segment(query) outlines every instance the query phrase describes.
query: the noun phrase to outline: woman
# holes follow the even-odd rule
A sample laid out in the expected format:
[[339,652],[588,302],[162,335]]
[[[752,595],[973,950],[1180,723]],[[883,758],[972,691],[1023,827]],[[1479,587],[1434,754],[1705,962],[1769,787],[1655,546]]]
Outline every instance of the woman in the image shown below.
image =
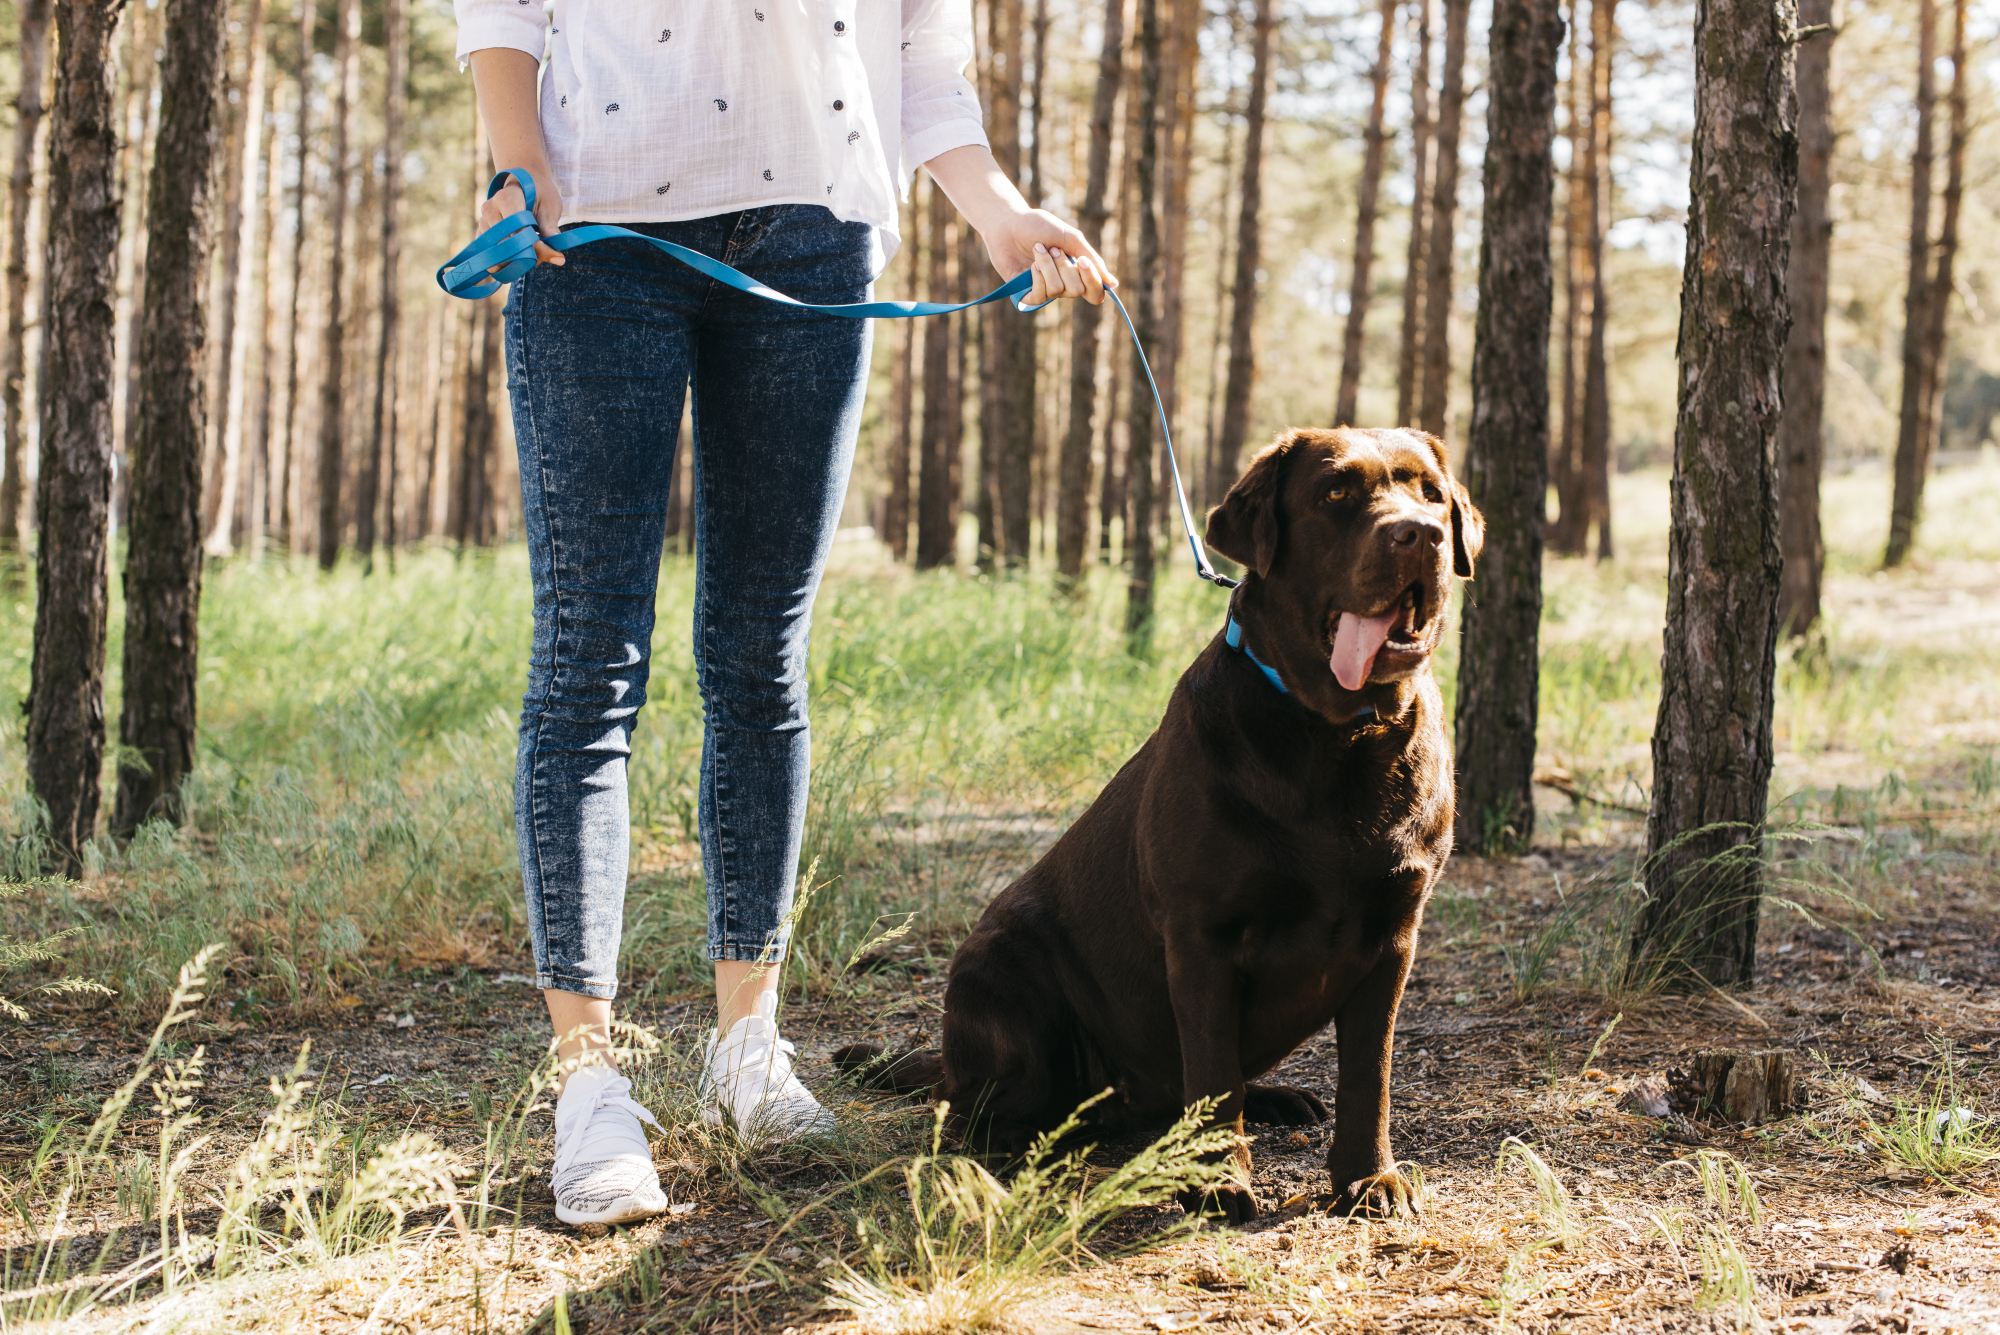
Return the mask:
[[[693,387],[697,575],[693,643],[706,720],[698,809],[719,1020],[702,1079],[705,1116],[769,1138],[825,1132],[833,1121],[797,1080],[775,1022],[778,969],[802,841],[810,748],[805,675],[809,614],[844,499],[869,363],[870,324],[769,303],[715,283],[637,241],[603,241],[564,255],[544,246],[507,298],[506,347],[535,598],[535,631],[516,770],[517,825],[532,943],[566,1078],[558,1101],[553,1179],[559,1217],[573,1224],[628,1221],[665,1208],[640,1121],[651,1121],[607,1056],[629,844],[625,770],[634,718],[644,698],[659,558],[684,392]],[[991,157],[965,67],[974,49],[968,0],[555,0],[456,0],[459,58],[470,63],[496,166],[532,174],[543,236],[566,224],[614,223],[721,258],[773,288],[813,304],[862,302],[897,247],[897,186],[921,163],[980,234],[1000,275],[1034,269],[1030,301],[1104,297],[1105,265],[1077,230],[1025,202]],[[483,227],[524,207],[512,185],[483,206]]]

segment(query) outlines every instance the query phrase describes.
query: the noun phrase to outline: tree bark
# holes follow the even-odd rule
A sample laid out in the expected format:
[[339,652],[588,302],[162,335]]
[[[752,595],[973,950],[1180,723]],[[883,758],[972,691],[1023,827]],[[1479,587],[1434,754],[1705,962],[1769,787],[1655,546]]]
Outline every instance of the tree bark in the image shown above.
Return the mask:
[[1455,719],[1458,843],[1469,850],[1506,853],[1527,845],[1535,828],[1532,785],[1538,712],[1538,636],[1542,602],[1542,551],[1549,440],[1548,356],[1553,287],[1551,252],[1555,78],[1564,28],[1557,0],[1496,0],[1489,37],[1488,136],[1466,487],[1486,518],[1487,542],[1464,604]]
[[45,328],[37,497],[37,592],[26,745],[28,775],[35,795],[47,810],[49,838],[71,860],[96,831],[105,740],[104,677],[108,604],[107,557],[111,469],[116,277],[121,206],[112,46],[120,0],[57,0],[54,9],[58,56],[49,146],[49,232],[43,317]]
[[492,375],[497,363],[501,314],[498,304],[484,301],[475,308],[475,321],[466,364],[462,439],[458,476],[458,529],[455,535],[459,548],[488,545],[493,539],[492,458],[496,427],[492,396]]
[[[1783,568],[1779,608],[1779,624],[1791,636],[1804,636],[1819,619],[1824,558],[1820,511],[1826,359],[1825,333],[1832,224],[1829,208],[1831,156],[1834,145],[1830,85],[1833,31],[1823,31],[1800,42],[1796,59],[1800,141],[1797,208],[1792,220],[1791,251],[1787,280],[1792,322],[1784,353],[1783,412],[1779,426],[1779,442]],[[1834,0],[1799,0],[1800,27],[1832,25]]]
[[[1235,480],[1233,475],[1225,477],[1219,449],[1223,354],[1230,321],[1228,309],[1231,247],[1233,242],[1231,211],[1227,205],[1235,193],[1235,116],[1232,109],[1222,128],[1224,138],[1219,174],[1215,256],[1213,268],[1212,319],[1206,369],[1206,399],[1204,407],[1204,436],[1201,469],[1204,479],[1197,502],[1204,507],[1219,502]],[[1231,8],[1229,56],[1232,69],[1240,44],[1239,10]],[[1233,85],[1227,91],[1233,104],[1235,91]]]
[[[1101,307],[1072,302],[1069,413],[1058,466],[1057,515],[1057,560],[1060,579],[1071,583],[1081,578],[1087,538]],[[1109,212],[1106,204],[1116,110],[1123,70],[1124,0],[1106,0],[1097,82],[1094,91],[1084,199],[1076,222],[1093,248],[1101,248]]]
[[1958,245],[1964,183],[1964,164],[1968,135],[1966,0],[1954,0],[1953,81],[1949,96],[1950,116],[1946,178],[1935,268],[1929,283],[1924,334],[1924,385],[1920,408],[1919,437],[1921,453],[1917,474],[1919,489],[1931,468],[1941,433],[1941,401],[1946,372],[1946,343],[1948,310],[1955,287],[1955,261]]
[[276,248],[284,197],[281,166],[282,153],[273,118],[267,116],[264,151],[265,195],[260,249],[264,266],[257,392],[247,429],[246,456],[252,473],[245,511],[245,544],[253,560],[261,558],[271,517],[271,431],[276,393],[277,321],[278,317]]
[[1464,99],[1464,65],[1470,0],[1445,0],[1446,31],[1435,164],[1426,253],[1424,359],[1419,416],[1423,429],[1442,438],[1445,434],[1451,375],[1449,328],[1452,298],[1460,144]]
[[1431,184],[1431,146],[1430,73],[1433,0],[1414,0],[1412,74],[1412,200],[1407,243],[1398,370],[1397,426],[1415,424],[1422,391],[1424,298],[1423,287],[1426,262],[1428,213]]
[[1583,28],[1574,21],[1574,4],[1569,34],[1570,72],[1566,88],[1567,136],[1570,152],[1564,220],[1564,318],[1562,330],[1560,432],[1551,459],[1552,484],[1558,499],[1558,517],[1549,527],[1548,547],[1561,555],[1582,555],[1587,527],[1583,486],[1581,364],[1585,356],[1589,254],[1586,242],[1590,196],[1588,162],[1590,137],[1585,87],[1587,66],[1583,58]]
[[1138,270],[1128,277],[1129,307],[1137,337],[1129,367],[1128,468],[1131,490],[1126,548],[1131,556],[1125,627],[1134,652],[1143,652],[1149,643],[1153,613],[1155,566],[1153,531],[1154,490],[1153,485],[1154,407],[1139,349],[1154,344],[1159,263],[1159,235],[1156,192],[1162,42],[1158,17],[1158,0],[1138,0],[1140,60],[1138,133],[1134,144],[1138,243]]
[[[1007,569],[1025,568],[1029,558],[1032,530],[1030,505],[1035,433],[1037,323],[1000,302],[983,308],[982,369],[990,387],[985,406],[990,409],[991,422],[982,422],[982,437],[992,435],[990,451],[993,462],[996,554]],[[987,121],[994,158],[1010,179],[1022,180],[1021,116],[1023,107],[1025,26],[1023,0],[988,0],[990,105]]]
[[1580,546],[1586,539],[1589,524],[1597,527],[1599,561],[1613,556],[1609,480],[1611,468],[1607,349],[1608,305],[1606,292],[1605,237],[1610,206],[1611,70],[1616,37],[1614,0],[1592,0],[1592,26],[1590,143],[1586,164],[1590,194],[1587,241],[1590,282],[1590,313],[1583,393],[1584,406],[1580,462],[1583,475],[1584,523],[1576,535]]
[[[1153,370],[1172,432],[1183,431],[1179,374],[1185,345],[1185,287],[1190,185],[1193,173],[1193,129],[1199,67],[1199,33],[1204,13],[1200,0],[1173,0],[1163,35],[1162,82],[1165,98],[1160,131],[1161,254]],[[1170,465],[1164,450],[1159,453],[1155,488],[1156,518],[1165,530],[1175,522]]]
[[[895,561],[902,562],[909,556],[912,448],[914,431],[914,364],[917,354],[917,319],[902,322],[902,354],[896,372],[895,427],[887,462],[887,492],[883,513],[883,537]],[[921,239],[918,210],[910,209],[908,231],[904,241],[910,293],[914,299],[921,290]]]
[[354,115],[358,100],[360,0],[337,0],[334,62],[337,82],[331,159],[327,317],[320,355],[323,368],[319,430],[317,555],[321,570],[331,570],[338,556],[342,537],[341,508],[344,434],[346,325],[345,296],[346,231]]
[[18,551],[21,534],[21,504],[24,494],[25,442],[24,417],[28,228],[37,140],[43,116],[50,0],[20,0],[17,16],[17,89],[8,214],[8,237],[5,264],[6,327],[4,348],[0,348],[0,415],[4,415],[4,457],[0,457],[0,553]]
[[[143,321],[142,297],[146,256],[146,209],[156,123],[153,87],[159,61],[157,26],[163,10],[141,8],[133,11],[129,47],[133,67],[128,78],[127,113],[121,123],[129,138],[121,150],[120,178],[125,212],[120,239],[127,250],[121,275],[124,303],[119,317],[123,330],[119,378],[120,410],[114,421],[114,470],[112,524],[114,533],[125,509],[123,492],[129,477],[126,455],[137,433],[140,365],[136,354]],[[138,124],[133,130],[134,110]]]
[[[376,359],[376,382],[368,453],[356,483],[356,545],[363,557],[365,571],[372,572],[380,488],[385,449],[393,454],[397,432],[398,406],[395,372],[400,346],[400,235],[404,117],[407,96],[409,19],[408,0],[388,0],[384,7],[386,68],[385,72],[384,167],[382,183],[380,248],[381,252],[380,325]],[[389,546],[394,546],[394,497],[392,488],[385,512]]]
[[1798,153],[1794,91],[1795,15],[1790,0],[1698,0],[1694,29],[1696,115],[1691,154],[1690,203],[1678,350],[1679,386],[1661,694],[1653,742],[1653,781],[1645,881],[1649,897],[1633,936],[1631,974],[1675,986],[1697,981],[1716,986],[1751,981],[1762,888],[1761,844],[1772,764],[1772,721],[1780,552],[1776,476],[1782,359],[1790,318],[1785,288]]
[[[918,528],[915,566],[920,570],[952,565],[955,557],[954,509],[950,492],[953,470],[948,452],[955,437],[948,419],[953,405],[949,388],[952,317],[940,317],[926,322],[923,332],[923,366],[924,404],[919,451]],[[927,184],[928,218],[926,237],[930,299],[940,301],[948,299],[952,243],[950,236],[951,206],[942,189],[933,180]]]
[[1363,166],[1357,190],[1357,217],[1348,308],[1344,329],[1341,371],[1333,417],[1335,425],[1353,425],[1356,417],[1366,317],[1370,300],[1377,202],[1386,146],[1385,115],[1398,0],[1381,0],[1377,61],[1372,72],[1372,104],[1366,130]]
[[297,467],[296,446],[300,423],[301,307],[306,252],[312,57],[316,11],[316,0],[298,0],[298,19],[295,128],[298,140],[291,278],[288,291],[285,413],[282,419],[282,437],[275,474],[279,496],[276,534],[279,545],[288,552],[294,548],[293,475]]
[[1238,472],[1248,428],[1250,398],[1255,378],[1254,330],[1258,300],[1257,276],[1260,260],[1261,172],[1274,21],[1272,0],[1256,0],[1253,33],[1253,67],[1245,120],[1245,142],[1234,278],[1228,371],[1218,449],[1224,472],[1232,479]]
[[1936,0],[1919,0],[1918,74],[1916,96],[1917,126],[1911,173],[1911,213],[1903,343],[1903,377],[1899,412],[1889,536],[1883,564],[1890,569],[1905,562],[1914,539],[1926,465],[1922,426],[1926,381],[1924,334],[1929,303],[1930,226],[1933,186],[1933,147],[1935,108]]
[[205,491],[203,512],[208,554],[224,557],[233,551],[241,481],[244,409],[247,392],[248,354],[247,331],[251,320],[256,256],[257,212],[247,195],[254,187],[263,137],[265,65],[264,0],[248,0],[243,29],[245,71],[233,120],[232,151],[225,166],[223,243],[216,308],[220,318],[215,358],[220,373],[210,431],[211,469]]
[[219,101],[229,0],[166,0],[159,135],[149,187],[147,265],[142,328],[139,433],[132,445],[128,551],[123,583],[126,615],[117,799],[111,828],[121,835],[158,816],[178,824],[184,815],[179,792],[195,758],[198,628],[202,565],[202,464],[207,423],[208,284],[214,227],[213,165],[224,144]]

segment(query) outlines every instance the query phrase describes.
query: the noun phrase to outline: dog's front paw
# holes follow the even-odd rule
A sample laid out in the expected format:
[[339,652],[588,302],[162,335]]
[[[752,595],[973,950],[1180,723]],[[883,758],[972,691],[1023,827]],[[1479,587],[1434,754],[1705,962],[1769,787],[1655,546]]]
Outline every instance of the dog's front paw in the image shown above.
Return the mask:
[[1309,1126],[1326,1122],[1331,1114],[1319,1096],[1306,1088],[1284,1085],[1253,1085],[1246,1085],[1243,1118],[1250,1123],[1283,1126]]
[[1234,1226],[1246,1223],[1258,1217],[1259,1207],[1255,1195],[1248,1186],[1235,1182],[1224,1182],[1204,1191],[1190,1190],[1178,1193],[1176,1200],[1188,1214]]
[[1334,1174],[1335,1200],[1330,1213],[1339,1216],[1359,1216],[1371,1218],[1417,1215],[1422,1213],[1412,1184],[1396,1169],[1392,1167],[1344,1182],[1341,1174]]

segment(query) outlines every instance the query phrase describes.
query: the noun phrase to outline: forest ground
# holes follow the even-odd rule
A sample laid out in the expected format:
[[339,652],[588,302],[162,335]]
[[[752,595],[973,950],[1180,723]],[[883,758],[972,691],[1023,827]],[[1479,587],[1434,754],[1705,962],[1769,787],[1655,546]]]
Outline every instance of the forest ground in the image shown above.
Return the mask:
[[[1875,575],[1836,506],[1827,644],[1780,675],[1780,808],[1755,986],[1725,995],[1666,997],[1622,980],[1644,794],[1646,615],[1663,517],[1651,503],[1622,510],[1623,570],[1558,569],[1552,578],[1545,758],[1544,808],[1532,852],[1515,859],[1454,858],[1432,903],[1398,1033],[1391,1137],[1422,1186],[1419,1218],[1370,1222],[1326,1215],[1325,1128],[1250,1127],[1263,1215],[1247,1228],[1189,1230],[1173,1205],[1129,1211],[1097,1239],[1098,1260],[974,1271],[958,1293],[1019,1330],[2000,1330],[2000,1075],[1991,1058],[2000,1033],[2000,722],[1987,646],[2000,619],[2000,564],[1976,518],[2000,471],[1988,468],[1937,491],[1936,530],[1968,534],[1907,573]],[[160,1004],[31,1001],[33,1019],[0,1032],[0,1177],[10,1209],[0,1307],[11,1325],[85,1329],[785,1331],[856,1329],[828,1300],[844,1275],[867,1330],[926,1330],[945,1309],[919,1292],[929,1256],[965,1253],[967,1229],[1010,1227],[1005,1201],[935,1215],[928,1109],[843,1086],[826,1059],[840,1043],[933,1041],[950,947],[969,913],[1044,846],[1130,745],[1210,609],[1195,603],[1115,726],[999,747],[995,766],[1091,751],[1059,797],[1024,800],[992,781],[973,797],[870,808],[838,868],[863,905],[848,912],[838,881],[809,925],[785,1019],[804,1077],[837,1112],[842,1130],[825,1144],[757,1150],[697,1124],[688,1088],[707,1020],[696,969],[663,944],[694,926],[693,845],[672,819],[641,820],[628,935],[659,955],[625,1012],[661,1044],[633,1066],[641,1093],[669,1126],[656,1154],[674,1211],[638,1227],[578,1234],[552,1217],[546,1110],[508,1116],[550,1034],[513,921],[469,891],[446,919],[369,920],[347,905],[361,948],[282,995],[269,887],[262,935],[232,923],[229,968],[161,1055],[206,1057],[192,1100],[200,1125],[175,1133],[144,1090],[98,1160],[71,1150],[106,1095],[133,1072]],[[201,1247],[281,1077],[307,1040],[311,1117],[298,1142],[320,1146],[323,1185],[299,1195],[318,1219],[406,1129],[428,1132],[458,1161],[455,1211],[408,1194],[409,1214],[320,1233],[317,1252],[278,1235],[222,1279]],[[1800,1107],[1754,1129],[1636,1111],[1629,1090],[1713,1046],[1792,1049],[1802,1066]],[[148,863],[127,852],[70,894],[94,929],[69,956],[73,971],[145,980],[143,934],[119,902],[223,858],[240,826],[218,817]],[[185,1264],[91,1305],[103,1277],[160,1246],[158,1163],[199,1134],[166,1234]],[[1330,1033],[1291,1056],[1279,1075],[1330,1097],[1336,1077]],[[191,910],[177,901],[140,925],[165,941]],[[908,936],[864,948],[903,907],[917,913]],[[1099,1177],[1142,1145],[1100,1145],[1090,1164]],[[66,1171],[79,1185],[58,1229],[48,1210]],[[467,879],[492,852],[476,841],[456,851]],[[66,918],[28,914],[8,929],[29,936]],[[895,865],[906,891],[862,895]]]

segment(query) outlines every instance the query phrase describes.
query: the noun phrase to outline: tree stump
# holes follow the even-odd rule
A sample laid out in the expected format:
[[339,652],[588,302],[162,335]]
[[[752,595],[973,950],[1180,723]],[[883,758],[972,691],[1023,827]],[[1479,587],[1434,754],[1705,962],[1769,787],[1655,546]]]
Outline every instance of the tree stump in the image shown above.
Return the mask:
[[1747,1051],[1739,1049],[1708,1049],[1693,1054],[1688,1069],[1694,1083],[1700,1088],[1705,1105],[1736,1123],[1755,1125],[1782,1113],[1792,1104],[1796,1066],[1793,1054],[1786,1050]]

